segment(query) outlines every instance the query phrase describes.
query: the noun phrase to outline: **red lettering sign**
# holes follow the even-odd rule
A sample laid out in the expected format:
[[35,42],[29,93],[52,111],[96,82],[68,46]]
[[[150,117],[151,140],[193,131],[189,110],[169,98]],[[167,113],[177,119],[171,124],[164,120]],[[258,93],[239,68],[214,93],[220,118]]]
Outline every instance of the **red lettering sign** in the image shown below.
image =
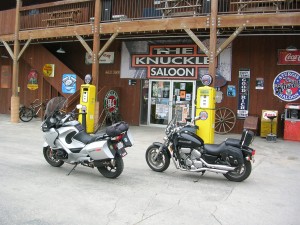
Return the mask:
[[280,49],[282,50],[278,50],[278,65],[300,65],[300,50],[284,50]]

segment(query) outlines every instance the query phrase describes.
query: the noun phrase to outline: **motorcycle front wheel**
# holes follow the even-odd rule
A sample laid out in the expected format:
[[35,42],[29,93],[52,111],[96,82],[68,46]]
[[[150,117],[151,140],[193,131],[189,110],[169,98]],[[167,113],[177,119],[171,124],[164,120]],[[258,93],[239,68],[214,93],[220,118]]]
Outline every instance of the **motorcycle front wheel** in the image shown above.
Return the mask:
[[231,171],[225,174],[223,174],[228,180],[232,181],[239,182],[243,181],[248,178],[251,172],[252,168],[251,162],[249,161],[245,161],[243,165],[239,166],[238,168],[233,171]]
[[44,148],[43,149],[43,154],[45,159],[51,166],[55,167],[59,167],[63,165],[64,163],[64,161],[57,159],[56,160],[54,153],[53,155],[53,150],[48,146]]
[[152,146],[149,146],[146,152],[146,161],[149,167],[153,170],[157,172],[162,172],[166,170],[169,166],[170,162],[170,159],[166,151],[161,151],[155,161],[155,157],[159,149],[159,146],[154,145],[150,145]]
[[117,178],[122,172],[124,168],[124,165],[123,160],[121,156],[116,156],[114,165],[111,164],[111,162],[108,162],[108,165],[106,166],[97,167],[98,170],[104,177],[109,178]]

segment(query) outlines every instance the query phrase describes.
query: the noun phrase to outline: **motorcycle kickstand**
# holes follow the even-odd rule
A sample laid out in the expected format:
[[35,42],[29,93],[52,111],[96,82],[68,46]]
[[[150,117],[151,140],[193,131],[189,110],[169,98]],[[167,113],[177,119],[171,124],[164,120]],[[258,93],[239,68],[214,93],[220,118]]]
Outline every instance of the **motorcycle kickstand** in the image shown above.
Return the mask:
[[72,171],[74,171],[78,164],[77,162],[75,165],[67,175],[68,177],[70,175]]

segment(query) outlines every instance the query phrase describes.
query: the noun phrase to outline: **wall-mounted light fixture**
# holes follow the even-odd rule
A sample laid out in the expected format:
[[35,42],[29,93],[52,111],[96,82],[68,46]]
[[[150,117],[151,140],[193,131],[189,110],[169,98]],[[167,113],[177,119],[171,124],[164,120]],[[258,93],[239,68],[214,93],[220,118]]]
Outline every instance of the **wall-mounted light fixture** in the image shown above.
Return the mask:
[[5,59],[9,58],[7,55],[3,54],[1,54],[1,58],[5,58]]
[[292,45],[289,46],[285,49],[288,51],[297,51],[298,50],[297,47],[296,47]]
[[62,54],[66,53],[64,49],[61,47],[55,52]]

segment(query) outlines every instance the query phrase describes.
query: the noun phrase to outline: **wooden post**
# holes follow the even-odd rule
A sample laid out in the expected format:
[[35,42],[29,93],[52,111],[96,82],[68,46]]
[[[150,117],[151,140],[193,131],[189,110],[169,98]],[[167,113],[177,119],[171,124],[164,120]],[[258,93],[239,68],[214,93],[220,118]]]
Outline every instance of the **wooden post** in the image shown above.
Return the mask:
[[19,37],[20,21],[20,8],[22,4],[22,0],[16,0],[16,13],[15,26],[14,43],[14,47],[13,68],[12,87],[11,108],[11,122],[16,123],[20,122],[19,121],[19,109],[20,101],[18,91],[18,87],[19,67],[19,62],[18,58],[20,49]]
[[95,91],[96,95],[95,98],[96,100],[95,105],[94,124],[96,128],[97,126],[99,114],[99,102],[98,98],[99,82],[99,59],[98,55],[100,48],[100,28],[101,8],[101,0],[96,0],[95,3],[94,27],[93,44],[93,55],[92,74],[93,82],[96,88]]
[[217,61],[216,57],[217,57],[216,53],[217,37],[217,22],[218,4],[218,0],[212,0],[211,3],[211,7],[210,26],[210,35],[209,60],[209,73],[212,77],[213,79],[212,86],[213,88],[215,83],[216,69],[217,65]]

